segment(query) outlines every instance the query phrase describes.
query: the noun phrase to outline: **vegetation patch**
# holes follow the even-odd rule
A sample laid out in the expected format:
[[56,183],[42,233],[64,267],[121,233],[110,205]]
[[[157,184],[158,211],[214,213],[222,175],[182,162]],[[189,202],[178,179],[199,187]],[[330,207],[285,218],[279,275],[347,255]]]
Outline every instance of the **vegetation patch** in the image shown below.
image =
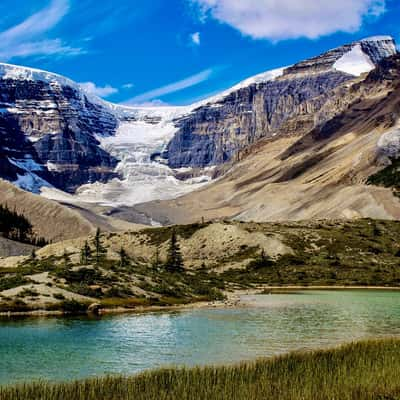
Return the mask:
[[49,243],[45,239],[41,237],[37,237],[33,232],[32,225],[28,219],[23,215],[9,209],[7,206],[0,205],[0,230],[5,238],[23,243],[34,245],[40,247],[42,247]]
[[[210,250],[205,243],[199,243],[197,249],[180,246],[186,240],[179,234],[184,230],[188,237],[205,225],[197,224],[141,231],[134,233],[144,240],[154,254],[147,253],[147,258],[135,254],[135,248],[123,247],[110,249],[107,237],[99,232],[71,254],[51,255],[45,258],[31,257],[19,266],[12,268],[0,268],[0,291],[19,287],[32,282],[30,276],[49,271],[48,286],[71,292],[70,299],[75,294],[86,297],[86,302],[98,302],[107,307],[123,307],[132,308],[150,305],[166,305],[188,303],[199,301],[219,301],[225,299],[225,292],[234,290],[268,286],[328,286],[332,285],[351,286],[400,286],[400,222],[363,219],[354,221],[332,221],[272,223],[226,223],[237,225],[238,231],[243,230],[245,235],[257,233],[258,238],[265,236],[265,244],[269,237],[279,237],[285,247],[291,249],[291,253],[271,255],[261,246],[251,246],[240,241],[233,243],[234,248],[218,253],[216,246],[220,243],[229,243],[229,235],[226,240],[211,242]],[[162,256],[148,242],[148,232],[162,233],[162,240],[166,240]],[[62,309],[62,303],[64,299],[48,293],[53,308]],[[32,308],[41,306],[35,304],[35,295],[25,294],[23,298]],[[63,307],[70,312],[82,312],[85,307]],[[9,309],[9,300],[3,299],[5,306]],[[198,257],[195,261],[191,257]]]
[[391,159],[391,164],[376,173],[368,178],[367,184],[379,186],[389,187],[394,189],[398,193],[400,189],[400,158],[398,159]]

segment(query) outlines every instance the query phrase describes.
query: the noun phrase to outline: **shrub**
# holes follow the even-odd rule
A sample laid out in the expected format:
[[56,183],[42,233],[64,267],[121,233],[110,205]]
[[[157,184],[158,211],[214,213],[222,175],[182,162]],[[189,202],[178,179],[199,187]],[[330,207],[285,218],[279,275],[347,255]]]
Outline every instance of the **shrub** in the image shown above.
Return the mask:
[[88,308],[88,305],[84,303],[81,303],[73,299],[69,299],[71,300],[64,300],[64,301],[60,303],[60,306],[61,310],[67,313],[76,314],[86,313]]

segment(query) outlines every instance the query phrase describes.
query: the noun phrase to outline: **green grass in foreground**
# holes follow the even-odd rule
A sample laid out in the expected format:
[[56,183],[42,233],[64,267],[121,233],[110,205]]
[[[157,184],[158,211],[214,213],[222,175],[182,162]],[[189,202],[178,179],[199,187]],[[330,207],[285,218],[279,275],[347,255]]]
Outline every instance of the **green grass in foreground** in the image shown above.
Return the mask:
[[293,400],[357,399],[392,400],[400,399],[400,339],[395,339],[355,343],[331,350],[291,354],[275,358],[246,363],[235,366],[198,368],[190,369],[167,369],[144,373],[130,378],[124,377],[110,377],[60,384],[35,383],[11,387],[0,388],[0,400],[7,400],[139,400],[183,400],[187,399],[200,400],[228,399],[232,400],[278,400],[282,399]]

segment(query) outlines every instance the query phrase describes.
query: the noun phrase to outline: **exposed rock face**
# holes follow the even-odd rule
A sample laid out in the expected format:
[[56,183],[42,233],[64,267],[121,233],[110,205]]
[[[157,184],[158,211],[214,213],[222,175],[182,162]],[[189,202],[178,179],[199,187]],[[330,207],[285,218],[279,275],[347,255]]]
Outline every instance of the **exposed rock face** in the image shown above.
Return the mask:
[[175,168],[188,166],[193,167],[201,167],[223,163],[231,159],[242,149],[263,137],[274,136],[275,132],[285,126],[287,134],[296,132],[300,129],[311,128],[314,123],[314,115],[321,107],[329,95],[329,91],[352,77],[339,72],[330,71],[325,73],[300,76],[285,80],[279,80],[248,86],[229,95],[220,103],[203,106],[178,122],[180,130],[169,144],[167,154],[169,165]]
[[[331,112],[319,112],[328,101],[332,107],[332,90],[353,79],[354,75],[346,72],[347,67],[351,72],[351,62],[359,64],[362,71],[368,72],[380,61],[396,52],[393,40],[387,37],[377,37],[340,47],[317,57],[299,63],[283,70],[282,75],[266,82],[256,82],[235,90],[216,102],[210,102],[197,108],[190,114],[177,121],[179,129],[164,155],[171,167],[202,167],[220,164],[239,156],[241,150],[263,137],[304,132],[328,120],[336,110],[331,108]],[[345,55],[355,51],[347,62],[338,63]]]
[[[44,78],[28,79],[3,73],[0,83],[0,124],[2,147],[1,162],[6,169],[2,171],[2,176],[8,179],[24,178],[28,181],[32,181],[32,172],[57,187],[71,192],[78,186],[91,180],[105,181],[115,176],[114,169],[118,161],[100,148],[96,135],[108,136],[114,133],[118,122],[114,115],[99,104],[92,103],[82,92],[72,86],[53,80],[48,81]],[[37,168],[24,168],[27,160],[33,160]]]

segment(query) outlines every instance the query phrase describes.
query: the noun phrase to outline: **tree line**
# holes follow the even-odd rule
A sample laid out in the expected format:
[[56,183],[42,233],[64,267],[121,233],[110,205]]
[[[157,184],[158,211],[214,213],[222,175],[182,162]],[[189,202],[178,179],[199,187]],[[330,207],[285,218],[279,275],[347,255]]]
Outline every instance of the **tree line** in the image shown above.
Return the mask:
[[33,227],[29,220],[22,214],[20,214],[15,210],[10,210],[7,205],[0,205],[0,231],[5,238],[16,241],[40,247],[42,247],[48,244],[45,238],[36,236],[33,231]]
[[[179,242],[175,230],[172,230],[169,246],[166,259],[164,262],[160,260],[159,251],[157,248],[152,264],[154,268],[164,268],[171,273],[178,272],[182,272],[184,269],[184,263],[180,248]],[[82,265],[85,265],[94,262],[97,264],[105,257],[106,251],[101,242],[101,232],[98,227],[93,242],[93,247],[90,246],[88,241],[85,241],[80,253],[80,261]],[[128,254],[122,246],[118,252],[119,258],[119,263],[122,268],[130,264],[130,260]]]

